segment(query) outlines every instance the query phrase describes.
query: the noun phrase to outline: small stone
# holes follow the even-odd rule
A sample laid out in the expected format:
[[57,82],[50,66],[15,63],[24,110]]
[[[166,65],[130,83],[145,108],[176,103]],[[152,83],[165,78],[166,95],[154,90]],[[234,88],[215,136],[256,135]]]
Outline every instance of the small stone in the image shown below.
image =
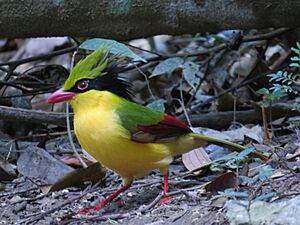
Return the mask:
[[13,211],[16,213],[26,208],[27,204],[27,201],[24,201],[18,204],[17,203]]
[[16,195],[12,197],[9,201],[10,203],[14,204],[20,202],[23,198],[18,195]]
[[249,224],[251,220],[251,225],[272,224],[281,224],[298,225],[300,220],[300,196],[291,199],[276,203],[269,203],[261,201],[254,201],[250,206],[249,213],[247,210],[247,202],[243,201],[231,201],[227,202],[226,206],[227,210],[227,216],[229,219],[231,225]]

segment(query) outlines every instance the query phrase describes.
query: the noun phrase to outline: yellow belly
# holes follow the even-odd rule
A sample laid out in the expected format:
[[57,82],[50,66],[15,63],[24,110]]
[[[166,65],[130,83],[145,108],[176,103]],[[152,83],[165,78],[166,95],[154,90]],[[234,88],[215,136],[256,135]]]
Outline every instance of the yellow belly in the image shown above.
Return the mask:
[[112,96],[98,96],[109,101],[105,105],[103,101],[96,103],[83,106],[78,104],[85,98],[91,97],[91,94],[85,96],[81,94],[80,99],[76,99],[71,102],[75,112],[74,123],[75,133],[82,147],[87,151],[102,164],[106,167],[114,171],[125,178],[131,178],[147,174],[153,169],[158,168],[163,170],[167,169],[172,160],[172,155],[168,145],[151,143],[147,144],[134,142],[130,139],[128,131],[121,126],[118,116],[114,111],[114,104],[116,103],[117,99],[112,98]]

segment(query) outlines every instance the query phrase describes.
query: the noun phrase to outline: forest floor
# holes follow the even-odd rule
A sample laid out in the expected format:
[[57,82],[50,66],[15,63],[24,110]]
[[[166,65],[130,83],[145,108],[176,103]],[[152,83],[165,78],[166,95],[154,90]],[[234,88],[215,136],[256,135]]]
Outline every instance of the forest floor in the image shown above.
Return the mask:
[[[78,212],[84,208],[91,208],[120,187],[122,181],[118,175],[108,170],[104,171],[87,156],[78,144],[74,135],[75,149],[70,143],[66,126],[66,107],[62,104],[47,104],[47,96],[63,85],[74,63],[90,54],[90,50],[103,43],[85,41],[85,49],[75,38],[0,39],[0,210],[0,225],[13,224],[127,224],[137,225],[228,224],[234,225],[251,224],[261,225],[266,224],[298,225],[300,220],[300,161],[299,114],[300,44],[296,42],[296,31],[285,28],[246,31],[230,30],[212,34],[183,35],[178,37],[164,36],[135,40],[120,46],[119,53],[109,57],[121,64],[121,75],[132,85],[133,101],[156,110],[165,112],[183,120],[200,134],[240,144],[249,148],[232,155],[230,150],[210,145],[202,147],[175,159],[170,168],[169,190],[170,200],[163,204],[159,204],[163,194],[163,180],[158,171],[153,171],[148,175],[135,180],[132,187],[100,211],[85,214]],[[84,165],[75,157],[74,148],[90,167],[83,169]],[[266,158],[253,154],[254,149],[260,151]]]
[[[225,224],[240,224],[240,221],[232,219],[228,207],[232,202],[253,204],[254,199],[260,196],[260,200],[270,203],[285,202],[299,195],[300,189],[299,174],[290,168],[286,161],[273,156],[268,162],[275,168],[271,176],[265,180],[256,180],[250,185],[239,185],[239,193],[247,192],[252,194],[246,197],[235,195],[222,196],[212,200],[205,187],[209,180],[214,180],[216,176],[209,173],[198,175],[186,172],[180,158],[176,159],[171,168],[170,185],[170,191],[172,198],[164,204],[159,204],[162,195],[162,178],[156,170],[151,174],[136,180],[131,188],[105,208],[98,211],[93,211],[89,214],[78,213],[80,209],[92,207],[119,187],[121,180],[115,173],[108,172],[104,180],[96,184],[92,184],[79,188],[68,188],[58,191],[43,194],[35,181],[20,175],[13,181],[2,186],[0,194],[0,224],[131,224],[135,225],[156,224]],[[292,136],[283,138],[286,141],[295,142]]]

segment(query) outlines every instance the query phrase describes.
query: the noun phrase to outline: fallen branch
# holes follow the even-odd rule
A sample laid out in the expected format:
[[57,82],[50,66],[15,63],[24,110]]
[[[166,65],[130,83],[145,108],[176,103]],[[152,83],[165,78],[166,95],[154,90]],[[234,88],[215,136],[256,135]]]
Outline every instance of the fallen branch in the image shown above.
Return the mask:
[[[138,0],[122,1],[109,1],[105,0],[99,1],[78,1],[73,0],[65,1],[40,0],[22,1],[12,0],[0,5],[0,37],[9,37],[64,36],[102,37],[120,40],[127,40],[142,37],[147,37],[159,34],[166,34],[175,35],[188,33],[211,32],[227,29],[241,29],[275,27],[298,27],[300,20],[298,14],[300,7],[299,1],[290,1],[266,0],[262,1],[248,0],[228,0],[216,1],[212,0],[200,1],[189,0],[185,1],[169,0],[164,0],[142,1]],[[275,16],[270,16],[266,20],[266,14]]]
[[[61,126],[66,126],[66,117],[65,113],[60,113],[48,112],[33,110],[0,106],[0,119],[4,120],[34,123],[37,124],[41,124],[46,123]],[[218,129],[222,129],[228,127],[233,120],[234,111],[228,111],[226,112],[214,112],[205,114],[191,115],[190,118],[193,126],[197,127],[198,126],[211,128]],[[247,123],[262,123],[262,118],[261,111],[257,109],[242,111],[236,111],[236,121],[244,124]],[[279,105],[272,108],[272,119],[276,119],[281,117],[294,115],[297,112],[288,109],[286,105]],[[73,118],[73,114],[70,114],[72,120]],[[269,115],[269,113],[266,114]]]
[[15,121],[21,122],[25,122],[39,124],[45,123],[57,125],[62,126],[66,126],[66,117],[65,113],[57,113],[41,111],[25,109],[9,107],[5,106],[0,106],[0,119],[5,120],[12,121],[17,122]]
[[[261,111],[258,109],[251,109],[253,110],[238,111],[214,112],[203,114],[192,115],[189,117],[193,126],[196,127],[204,127],[216,129],[224,129],[228,127],[234,119],[234,115],[237,122],[244,124],[252,123],[253,124],[262,123],[263,120]],[[272,119],[276,119],[287,116],[297,115],[297,112],[289,109],[284,106],[274,106],[271,110]],[[270,114],[268,108],[266,115],[270,121]]]

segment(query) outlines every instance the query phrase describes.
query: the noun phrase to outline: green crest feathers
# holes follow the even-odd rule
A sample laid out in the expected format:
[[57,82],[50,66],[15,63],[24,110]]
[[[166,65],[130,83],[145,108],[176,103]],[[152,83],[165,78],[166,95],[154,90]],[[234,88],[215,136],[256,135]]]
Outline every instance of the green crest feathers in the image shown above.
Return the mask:
[[110,49],[107,45],[102,45],[96,50],[91,54],[84,59],[78,62],[73,69],[70,74],[68,78],[65,82],[63,86],[63,90],[68,90],[72,88],[78,80],[85,79],[92,79],[98,77],[101,73],[107,67],[108,61],[108,56]]

